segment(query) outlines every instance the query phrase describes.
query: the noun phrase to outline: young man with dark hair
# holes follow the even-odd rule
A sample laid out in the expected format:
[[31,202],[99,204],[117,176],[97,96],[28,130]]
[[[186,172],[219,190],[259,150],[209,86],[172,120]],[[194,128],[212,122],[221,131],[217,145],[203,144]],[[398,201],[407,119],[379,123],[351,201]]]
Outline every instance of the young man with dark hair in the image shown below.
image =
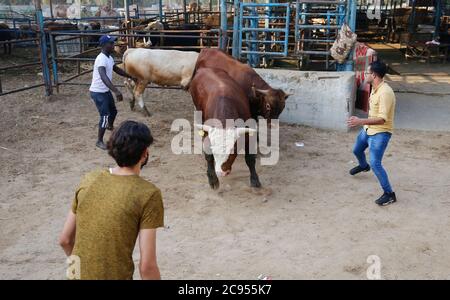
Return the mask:
[[[358,160],[359,165],[350,170],[350,175],[355,175],[361,172],[368,172],[371,168],[377,177],[384,192],[382,196],[374,202],[381,206],[387,205],[396,201],[396,196],[392,189],[386,172],[382,165],[382,159],[392,134],[396,100],[392,88],[384,81],[384,77],[387,71],[387,66],[378,60],[370,64],[366,73],[366,82],[371,84],[373,89],[370,96],[368,118],[359,118],[355,116],[350,117],[347,122],[349,127],[363,126],[358,135],[353,150],[354,154]],[[369,147],[370,161],[370,165],[366,162],[366,157],[364,151]]]
[[163,217],[164,213],[161,192],[156,186],[139,176],[141,170],[148,160],[149,154],[148,147],[154,142],[149,129],[145,124],[132,121],[125,121],[112,134],[108,143],[108,152],[115,160],[118,166],[105,170],[94,171],[86,175],[77,189],[72,205],[59,240],[60,244],[67,256],[75,255],[79,262],[78,279],[133,279],[134,265],[132,256],[136,241],[139,236],[140,260],[139,267],[141,279],[160,279],[160,275],[156,257],[156,229],[163,226]]
[[113,126],[117,113],[117,111],[111,91],[116,95],[117,101],[122,101],[123,97],[121,93],[112,83],[112,71],[113,71],[122,76],[131,78],[129,75],[115,65],[112,55],[114,51],[114,45],[115,37],[107,35],[102,35],[99,40],[99,43],[101,47],[101,53],[96,58],[93,69],[93,74],[90,89],[90,94],[96,106],[100,116],[98,135],[96,146],[103,150],[106,150],[106,146],[103,141],[103,139],[106,129],[113,130]]

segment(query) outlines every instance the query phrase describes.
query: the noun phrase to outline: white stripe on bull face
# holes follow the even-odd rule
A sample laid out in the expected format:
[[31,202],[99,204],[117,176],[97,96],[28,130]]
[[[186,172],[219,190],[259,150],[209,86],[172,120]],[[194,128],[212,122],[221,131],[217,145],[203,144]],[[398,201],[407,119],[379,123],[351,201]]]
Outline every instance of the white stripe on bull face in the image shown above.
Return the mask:
[[230,154],[234,153],[234,146],[238,138],[243,135],[247,133],[251,134],[257,131],[255,129],[247,128],[228,128],[224,129],[210,126],[206,125],[196,124],[196,128],[197,127],[207,132],[210,143],[211,151],[214,157],[215,165],[215,170],[218,176],[224,176],[228,174],[222,170],[221,166],[228,160]]
[[222,176],[227,175],[223,171],[221,167],[228,159],[230,154],[233,152],[235,143],[239,137],[235,128],[226,128],[228,129],[214,128],[214,127],[208,131],[208,136],[210,141],[212,154],[213,154],[215,162],[215,170],[218,176]]

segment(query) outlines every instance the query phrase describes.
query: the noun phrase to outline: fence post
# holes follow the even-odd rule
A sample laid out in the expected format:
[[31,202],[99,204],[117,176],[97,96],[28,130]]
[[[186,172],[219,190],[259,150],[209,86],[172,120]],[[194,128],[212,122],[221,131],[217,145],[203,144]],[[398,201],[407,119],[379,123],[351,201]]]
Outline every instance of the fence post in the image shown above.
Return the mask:
[[184,23],[187,24],[188,22],[188,16],[186,7],[187,5],[187,1],[185,0],[183,0],[183,7]]
[[[125,17],[125,21],[126,27],[125,33],[128,34],[130,33],[129,29],[131,26],[130,14],[129,7],[129,0],[124,0]],[[132,44],[132,40],[128,35],[126,38],[128,48],[129,47],[133,46]]]
[[36,14],[36,18],[39,25],[40,43],[40,51],[42,67],[42,71],[44,79],[46,90],[46,96],[52,95],[52,86],[48,62],[46,36],[44,30],[44,20],[41,7],[41,0],[35,0]]
[[219,48],[223,50],[226,50],[227,44],[227,15],[226,0],[220,0],[220,18],[221,22],[220,27],[221,25],[221,30],[220,34],[221,36]]
[[439,37],[440,26],[440,22],[442,14],[442,1],[440,0],[436,0],[435,5],[435,29],[433,37],[433,39]]
[[159,18],[160,22],[163,22],[163,0],[159,0]]
[[240,20],[239,15],[240,4],[239,0],[234,0],[234,12],[233,29],[233,33],[232,52],[232,56],[237,59],[239,59],[239,46],[240,48],[239,41],[239,36],[241,33],[239,29],[239,24]]
[[55,42],[56,37],[53,34],[49,33],[50,45],[51,54],[52,66],[53,80],[53,84],[55,85],[57,93],[59,93],[59,83],[57,65],[57,57],[56,44],[55,46],[56,40]]
[[[248,50],[252,52],[257,52],[258,50],[258,46],[257,42],[252,42],[258,40],[258,32],[253,30],[251,32],[250,30],[248,37],[245,39],[249,40],[249,39],[253,41],[251,42],[247,42],[248,46]],[[247,54],[248,62],[249,65],[253,67],[257,67],[259,65],[260,61],[260,57],[256,54]],[[258,19],[252,18],[250,19],[249,20],[249,28],[255,29],[258,28]],[[251,8],[250,6],[250,16],[258,16],[257,8],[252,6]]]

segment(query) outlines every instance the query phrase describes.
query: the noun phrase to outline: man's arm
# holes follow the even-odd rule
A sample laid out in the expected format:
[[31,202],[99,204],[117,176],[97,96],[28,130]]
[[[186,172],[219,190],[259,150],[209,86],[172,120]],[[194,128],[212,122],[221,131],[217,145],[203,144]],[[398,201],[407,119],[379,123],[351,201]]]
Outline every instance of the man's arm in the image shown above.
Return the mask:
[[381,125],[385,123],[385,119],[381,118],[382,117],[368,118],[359,118],[355,116],[351,116],[347,121],[348,126],[350,127],[354,127],[362,125]]
[[106,74],[106,68],[103,66],[99,66],[98,69],[99,74],[102,81],[116,96],[117,97],[117,101],[122,101],[123,99],[122,93],[114,86]]
[[355,116],[350,117],[347,121],[349,127],[355,127],[361,125],[381,125],[385,123],[388,118],[389,113],[394,105],[394,94],[385,93],[380,95],[379,111],[376,117],[370,118],[359,118]]
[[61,234],[59,239],[59,243],[60,245],[63,249],[67,256],[70,256],[72,253],[75,241],[76,229],[76,216],[71,210],[68,215]]
[[156,229],[141,229],[139,235],[140,259],[139,267],[141,279],[146,280],[157,280],[161,279],[156,257]]
[[122,69],[120,68],[116,65],[113,66],[113,71],[119,75],[123,77],[129,78],[135,80],[135,78],[134,78],[127,73]]

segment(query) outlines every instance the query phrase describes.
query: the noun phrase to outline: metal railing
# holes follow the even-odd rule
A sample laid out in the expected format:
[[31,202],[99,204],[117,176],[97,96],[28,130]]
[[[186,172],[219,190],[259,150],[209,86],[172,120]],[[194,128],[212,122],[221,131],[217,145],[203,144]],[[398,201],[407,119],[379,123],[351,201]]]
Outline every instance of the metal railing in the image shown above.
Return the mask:
[[[86,55],[99,50],[99,48],[85,49],[84,44],[80,44],[80,52],[76,54],[64,57],[58,56],[57,45],[61,40],[56,40],[56,36],[63,36],[67,37],[64,41],[75,39],[79,41],[83,41],[82,37],[102,36],[102,33],[71,32],[61,31],[48,31],[51,52],[52,82],[58,93],[61,85],[89,85],[89,83],[81,82],[73,83],[71,81],[93,71],[91,70],[81,71],[80,64],[82,62],[92,62],[96,59],[92,57],[85,57]],[[188,39],[193,39],[216,40],[220,39],[220,35],[216,36],[196,36],[188,35],[188,33],[219,33],[219,30],[165,30],[150,32],[145,34],[131,33],[116,33],[122,31],[131,30],[129,29],[121,29],[109,34],[119,38],[143,38],[156,37]],[[61,62],[77,62],[77,74],[63,80],[60,80],[58,65]],[[163,46],[159,49],[186,49],[186,46]],[[196,49],[207,48],[202,46],[187,46],[190,48]],[[175,35],[175,33],[186,33],[186,35]],[[151,86],[148,88],[165,88],[161,87]],[[120,63],[122,60],[115,60],[116,63]]]
[[245,54],[249,63],[253,66],[258,66],[261,58],[276,56],[285,58],[288,54],[288,47],[289,29],[290,7],[289,3],[245,3],[239,2],[237,8],[239,12],[238,19],[234,26],[234,35],[238,37],[233,38],[233,55],[239,59]]

